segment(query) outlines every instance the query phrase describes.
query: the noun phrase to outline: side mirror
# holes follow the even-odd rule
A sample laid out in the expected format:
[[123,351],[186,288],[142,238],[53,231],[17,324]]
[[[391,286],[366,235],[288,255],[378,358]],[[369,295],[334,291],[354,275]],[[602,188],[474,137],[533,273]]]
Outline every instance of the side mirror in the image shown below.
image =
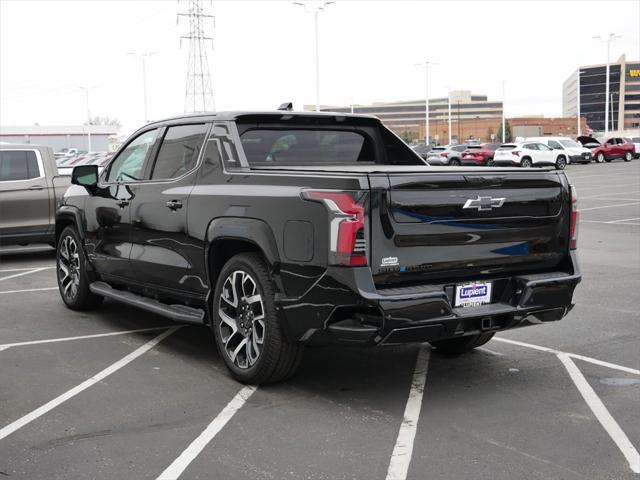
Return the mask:
[[98,165],[80,165],[82,166],[77,166],[73,169],[71,179],[71,183],[75,185],[80,185],[85,187],[90,191],[94,189],[97,185],[98,181]]

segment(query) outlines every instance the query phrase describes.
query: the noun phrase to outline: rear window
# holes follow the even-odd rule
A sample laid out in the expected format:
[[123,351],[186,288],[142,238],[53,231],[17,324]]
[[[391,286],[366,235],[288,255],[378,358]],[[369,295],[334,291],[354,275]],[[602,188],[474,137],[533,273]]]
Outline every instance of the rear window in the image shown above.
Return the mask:
[[505,150],[512,149],[517,147],[517,145],[511,144],[507,144],[499,147],[498,150]]
[[254,165],[268,164],[281,165],[321,164],[332,165],[337,164],[374,163],[373,150],[371,143],[364,135],[357,132],[332,130],[282,129],[255,129],[244,132],[241,136],[242,145],[249,164]]
[[443,151],[447,148],[443,147],[435,147],[431,150],[432,152],[439,151]]
[[5,150],[0,152],[0,181],[9,181],[26,180],[40,177],[40,173],[35,152],[26,150],[22,151],[13,151]]
[[[403,141],[386,128],[366,126],[361,129],[357,126],[350,128],[315,128],[311,126],[270,127],[266,126],[259,128],[251,127],[240,134],[241,142],[245,155],[250,166],[310,166],[350,165],[357,164],[364,165],[377,163],[392,165],[426,165],[424,161]],[[376,150],[376,144],[380,145],[381,151]]]

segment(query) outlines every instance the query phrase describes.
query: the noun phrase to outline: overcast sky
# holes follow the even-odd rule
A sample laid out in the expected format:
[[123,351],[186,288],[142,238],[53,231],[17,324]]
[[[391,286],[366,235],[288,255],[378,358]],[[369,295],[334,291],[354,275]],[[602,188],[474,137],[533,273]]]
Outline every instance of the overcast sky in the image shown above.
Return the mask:
[[[628,60],[640,60],[640,0],[614,1],[338,1],[320,15],[321,103],[330,105],[425,98],[425,71],[414,64],[429,59],[437,63],[430,71],[430,96],[446,96],[446,88],[468,90],[501,100],[502,80],[507,79],[506,110],[507,116],[537,114],[561,116],[562,83],[578,66],[606,62],[606,45],[591,37],[615,32],[623,36],[611,45],[612,62],[625,52]],[[183,113],[188,44],[178,39],[189,30],[186,21],[176,25],[176,14],[187,9],[187,1],[163,0],[60,1],[0,0],[0,125],[51,125],[80,124],[86,120],[85,96],[78,86],[90,86],[90,114],[119,118],[125,134],[143,124],[142,66],[129,52],[158,52],[147,61],[148,112],[150,120]],[[289,1],[236,1],[205,1],[206,8],[215,15],[214,44],[209,56],[216,110],[271,109],[286,101],[293,101],[296,109],[315,102],[313,15]]]

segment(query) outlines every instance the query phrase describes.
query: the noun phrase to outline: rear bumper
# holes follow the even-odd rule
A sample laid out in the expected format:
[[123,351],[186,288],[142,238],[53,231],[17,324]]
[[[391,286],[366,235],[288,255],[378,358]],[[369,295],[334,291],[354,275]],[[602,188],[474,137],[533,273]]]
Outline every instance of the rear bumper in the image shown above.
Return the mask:
[[432,285],[376,291],[368,268],[342,269],[328,269],[303,296],[295,299],[276,298],[290,340],[319,344],[341,343],[396,344],[437,340],[491,331],[497,331],[560,320],[571,310],[573,292],[581,277],[575,252],[571,252],[567,270],[536,274],[522,274],[491,279],[495,286],[492,303],[472,308],[453,308],[452,299],[455,284]]
[[494,158],[493,163],[497,166],[512,166],[519,167],[520,165],[520,161],[500,159],[500,160]]
[[570,163],[588,163],[592,161],[592,157],[590,153],[588,156],[580,155],[572,155],[568,158],[570,158]]

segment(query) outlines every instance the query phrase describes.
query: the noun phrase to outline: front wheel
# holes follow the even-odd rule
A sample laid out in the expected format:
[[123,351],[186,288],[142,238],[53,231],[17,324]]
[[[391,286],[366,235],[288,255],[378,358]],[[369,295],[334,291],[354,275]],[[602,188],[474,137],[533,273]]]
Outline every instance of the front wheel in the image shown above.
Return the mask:
[[556,161],[556,165],[555,165],[557,170],[564,170],[566,167],[566,161],[565,157],[561,156],[559,156]]
[[103,297],[94,294],[89,290],[90,278],[91,273],[87,267],[87,261],[82,250],[80,238],[76,228],[67,225],[62,232],[57,242],[56,261],[57,281],[61,297],[68,308],[75,310],[88,310],[96,307],[102,302]]
[[603,153],[598,153],[596,157],[596,162],[599,163],[603,163],[605,161],[605,157]]
[[301,344],[288,342],[284,336],[279,320],[274,300],[275,290],[274,284],[264,259],[258,253],[244,253],[232,257],[225,265],[219,275],[213,299],[212,322],[217,348],[224,362],[234,378],[241,382],[251,384],[273,383],[283,380],[294,374],[300,362],[303,348]]
[[633,154],[632,156],[631,152],[626,152],[624,158],[624,159],[626,162],[630,162],[633,158]]
[[490,167],[494,167],[495,165],[495,163],[493,159],[489,159],[487,163],[487,166]]
[[493,338],[494,332],[484,333],[456,338],[429,342],[435,348],[437,352],[447,355],[458,355],[466,352],[485,344]]

